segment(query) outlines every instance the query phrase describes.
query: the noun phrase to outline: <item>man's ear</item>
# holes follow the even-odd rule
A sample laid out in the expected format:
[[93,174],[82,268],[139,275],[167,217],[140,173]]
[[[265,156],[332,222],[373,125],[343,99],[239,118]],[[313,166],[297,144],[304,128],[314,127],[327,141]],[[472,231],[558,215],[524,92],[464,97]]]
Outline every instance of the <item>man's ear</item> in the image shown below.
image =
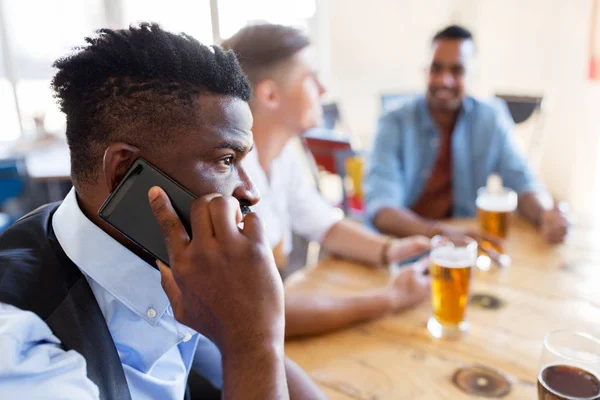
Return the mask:
[[272,80],[268,79],[262,81],[255,86],[254,91],[254,101],[258,101],[262,106],[270,110],[274,110],[278,108],[280,103],[280,90],[276,82]]
[[137,147],[121,142],[114,142],[105,151],[103,161],[103,167],[104,181],[108,192],[112,192],[123,178],[129,168],[138,157],[139,157],[140,151]]

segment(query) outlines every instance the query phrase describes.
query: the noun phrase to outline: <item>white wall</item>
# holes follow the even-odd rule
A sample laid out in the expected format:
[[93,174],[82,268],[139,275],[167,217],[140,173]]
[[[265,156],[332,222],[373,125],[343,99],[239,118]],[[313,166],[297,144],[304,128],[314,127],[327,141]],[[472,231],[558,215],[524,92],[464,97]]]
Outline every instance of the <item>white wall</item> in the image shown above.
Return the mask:
[[427,44],[432,33],[437,28],[447,22],[451,14],[451,2],[446,0],[329,0],[329,15],[331,42],[331,79],[329,83],[330,97],[340,101],[344,119],[355,134],[367,137],[372,134],[379,111],[379,96],[381,92],[416,91],[423,89],[425,60],[428,48]]
[[542,93],[546,98],[545,138],[541,166],[541,176],[556,196],[568,200],[579,212],[592,213],[595,194],[591,189],[592,184],[597,182],[597,166],[599,147],[597,131],[600,126],[600,113],[594,111],[600,104],[600,92],[597,84],[586,81],[591,0],[484,0],[471,2],[467,6],[475,35],[480,47],[479,66],[481,86],[491,92]]
[[598,129],[600,125],[600,85],[586,81],[587,54],[591,5],[591,0],[372,0],[329,0],[328,9],[331,49],[330,98],[340,101],[344,119],[354,133],[370,141],[379,113],[379,95],[384,92],[408,92],[422,89],[424,84],[424,67],[430,39],[434,32],[445,25],[456,22],[464,24],[473,31],[478,47],[478,66],[473,88],[475,94],[490,94],[500,92],[519,94],[543,94],[547,100],[541,175],[555,196],[568,200],[577,211],[590,214],[597,197],[590,184],[597,181],[597,159],[600,152]]

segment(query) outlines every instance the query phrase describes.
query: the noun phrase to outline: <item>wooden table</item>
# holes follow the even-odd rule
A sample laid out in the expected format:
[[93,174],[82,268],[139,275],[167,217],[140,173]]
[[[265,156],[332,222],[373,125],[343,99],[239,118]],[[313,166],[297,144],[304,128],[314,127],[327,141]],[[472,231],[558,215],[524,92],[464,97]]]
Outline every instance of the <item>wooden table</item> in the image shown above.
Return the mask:
[[[467,314],[472,328],[467,336],[456,341],[438,340],[431,337],[425,326],[432,309],[428,302],[410,311],[354,326],[328,335],[290,341],[286,345],[286,354],[300,364],[332,399],[474,399],[453,386],[450,379],[457,368],[473,364],[482,364],[502,371],[512,379],[512,391],[504,399],[535,399],[538,364],[544,335],[550,331],[563,328],[582,330],[600,337],[600,230],[585,225],[575,228],[566,245],[553,248],[545,244],[532,228],[523,221],[515,220],[507,249],[513,260],[512,266],[506,270],[477,271],[472,292],[492,294],[505,301],[505,306],[494,311],[470,307]],[[374,270],[338,260],[326,260],[317,266],[297,273],[286,282],[287,290],[341,295],[385,285],[390,272]],[[473,225],[472,221],[462,221],[460,225]]]

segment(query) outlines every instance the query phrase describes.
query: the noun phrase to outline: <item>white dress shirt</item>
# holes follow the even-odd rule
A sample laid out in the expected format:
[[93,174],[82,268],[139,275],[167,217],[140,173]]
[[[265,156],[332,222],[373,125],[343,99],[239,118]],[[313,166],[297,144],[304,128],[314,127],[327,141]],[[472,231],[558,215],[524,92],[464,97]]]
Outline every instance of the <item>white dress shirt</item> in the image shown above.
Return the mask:
[[[176,321],[168,299],[161,286],[160,273],[123,246],[90,221],[80,210],[73,189],[54,214],[52,222],[56,237],[67,256],[77,265],[87,279],[106,321],[121,361],[132,399],[183,399],[187,377],[192,366],[219,388],[222,384],[221,360],[219,351],[209,340]],[[59,347],[60,343],[43,320],[33,313],[0,303],[0,393],[2,398],[45,399],[81,399],[98,398],[98,388],[87,378],[85,361],[81,355],[72,350],[66,352]]]
[[310,240],[321,242],[328,230],[343,217],[341,213],[327,202],[320,194],[311,178],[305,162],[299,149],[295,142],[291,141],[285,147],[281,153],[273,162],[268,176],[259,164],[258,153],[256,147],[247,156],[244,162],[246,170],[261,193],[261,200],[252,208],[262,219],[266,225],[270,244],[274,248],[283,240],[283,254],[289,254],[292,248],[292,231]]

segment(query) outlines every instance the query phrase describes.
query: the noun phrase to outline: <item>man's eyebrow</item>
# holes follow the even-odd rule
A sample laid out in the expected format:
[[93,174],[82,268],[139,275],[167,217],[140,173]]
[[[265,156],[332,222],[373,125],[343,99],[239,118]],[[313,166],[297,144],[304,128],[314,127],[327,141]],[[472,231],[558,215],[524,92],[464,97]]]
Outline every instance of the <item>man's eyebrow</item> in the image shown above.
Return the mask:
[[214,148],[217,149],[229,149],[233,150],[238,153],[242,153],[249,152],[254,148],[253,144],[249,147],[237,141],[225,141],[220,143]]

